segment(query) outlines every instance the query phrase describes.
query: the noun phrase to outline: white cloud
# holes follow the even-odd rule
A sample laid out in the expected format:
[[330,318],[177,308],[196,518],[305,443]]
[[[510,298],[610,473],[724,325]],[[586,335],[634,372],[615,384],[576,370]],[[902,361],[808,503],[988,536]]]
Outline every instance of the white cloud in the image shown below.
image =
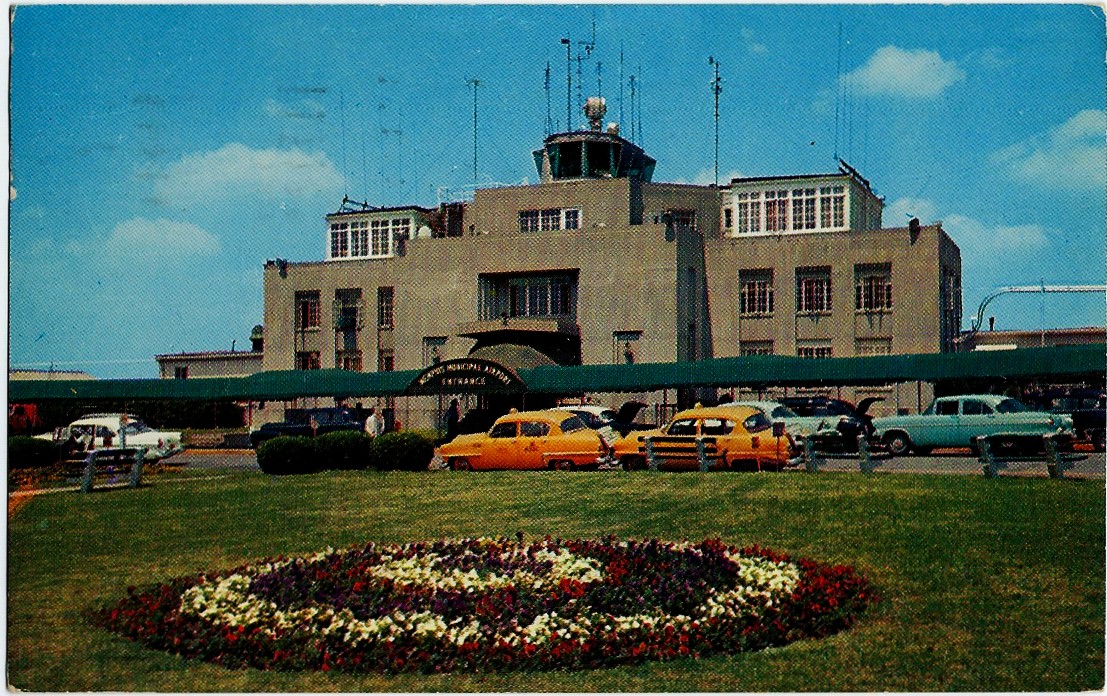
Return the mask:
[[929,224],[937,219],[937,209],[933,203],[924,199],[900,198],[885,206],[882,217],[884,226],[895,227],[906,226],[912,217],[918,218],[922,224]]
[[748,28],[742,28],[740,32],[743,40],[748,51],[755,54],[764,54],[768,52],[767,47],[763,44],[757,41],[756,41],[754,32]]
[[[690,182],[679,179],[673,183],[689,183],[703,186],[715,183],[715,172],[713,167],[700,169],[692,178]],[[721,186],[727,184],[734,178],[743,176],[738,170],[732,170],[729,172],[720,172],[718,181]]]
[[1082,190],[1102,190],[1107,183],[1107,147],[1104,142],[1107,129],[1107,116],[1103,110],[1082,110],[1063,124],[1046,133],[1008,147],[994,154],[992,159],[1005,167],[1012,177],[1049,187]]
[[938,96],[946,89],[965,78],[965,74],[954,61],[944,60],[937,52],[920,49],[912,50],[891,46],[880,47],[871,57],[866,64],[842,77],[843,83],[854,87],[863,94],[910,98],[932,98]]
[[325,108],[319,103],[313,100],[305,99],[294,105],[288,105],[269,98],[264,105],[264,112],[271,117],[277,117],[303,119],[321,119],[325,117]]
[[173,261],[189,257],[214,255],[220,250],[221,244],[215,236],[194,224],[164,219],[149,220],[139,217],[119,223],[110,233],[103,250],[104,260],[139,263]]
[[296,197],[326,191],[336,191],[342,188],[343,178],[323,152],[308,153],[296,148],[284,150],[272,149],[253,149],[238,143],[230,143],[214,151],[186,155],[166,168],[159,177],[155,187],[157,197],[166,204],[183,204],[235,197]]

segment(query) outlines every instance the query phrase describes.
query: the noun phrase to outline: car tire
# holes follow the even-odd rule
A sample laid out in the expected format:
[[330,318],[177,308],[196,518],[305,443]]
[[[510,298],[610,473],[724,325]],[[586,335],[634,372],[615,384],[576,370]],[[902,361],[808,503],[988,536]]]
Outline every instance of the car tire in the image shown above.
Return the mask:
[[913,446],[910,437],[905,433],[896,431],[886,434],[884,438],[884,443],[889,452],[894,456],[903,456],[907,454],[911,451]]
[[450,468],[454,471],[460,471],[467,472],[473,470],[470,462],[464,458],[450,459]]
[[550,469],[557,471],[573,471],[577,468],[571,460],[556,460],[550,463]]
[[620,459],[621,468],[625,471],[629,472],[635,470],[640,470],[644,468],[644,463],[641,457],[630,455],[632,456],[625,456]]

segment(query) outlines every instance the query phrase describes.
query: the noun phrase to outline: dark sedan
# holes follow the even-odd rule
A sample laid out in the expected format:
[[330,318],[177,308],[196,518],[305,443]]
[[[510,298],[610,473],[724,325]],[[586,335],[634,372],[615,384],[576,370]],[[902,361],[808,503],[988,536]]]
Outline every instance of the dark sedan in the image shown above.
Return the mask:
[[264,424],[250,433],[251,446],[255,448],[264,441],[280,436],[301,436],[312,437],[338,431],[359,431],[364,428],[364,424],[351,409],[328,407],[329,408],[287,409],[284,421]]

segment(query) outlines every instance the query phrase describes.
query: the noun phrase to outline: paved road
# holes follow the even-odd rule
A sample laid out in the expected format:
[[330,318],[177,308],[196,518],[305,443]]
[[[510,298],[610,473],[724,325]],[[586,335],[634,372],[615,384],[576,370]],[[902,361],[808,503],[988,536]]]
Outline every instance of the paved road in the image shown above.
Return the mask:
[[[981,465],[976,458],[964,452],[954,452],[946,454],[933,454],[925,456],[910,456],[884,460],[877,468],[877,472],[895,472],[961,474],[981,475]],[[191,470],[217,469],[258,470],[255,454],[252,450],[188,450],[166,461],[185,466]],[[1087,478],[1104,479],[1107,462],[1103,453],[1083,453],[1088,455],[1088,459],[1076,463],[1065,475],[1071,478]],[[1009,465],[1005,474],[1047,475],[1044,463],[1019,462]],[[857,460],[842,460],[828,459],[821,470],[841,472],[859,472]]]

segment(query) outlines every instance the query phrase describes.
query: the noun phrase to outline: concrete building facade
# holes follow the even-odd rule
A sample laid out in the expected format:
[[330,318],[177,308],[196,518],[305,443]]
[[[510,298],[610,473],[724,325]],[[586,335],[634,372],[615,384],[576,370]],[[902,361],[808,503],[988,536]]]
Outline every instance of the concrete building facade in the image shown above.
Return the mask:
[[364,371],[424,368],[438,361],[474,355],[520,355],[524,347],[534,364],[589,364],[680,361],[758,353],[819,357],[952,351],[961,323],[960,251],[940,224],[887,229],[880,226],[881,201],[858,173],[844,164],[835,174],[738,179],[723,187],[652,183],[653,161],[635,143],[599,129],[552,135],[534,155],[540,183],[477,190],[472,201],[427,208],[342,209],[326,217],[326,256],[315,262],[267,261],[264,271],[265,370],[339,368]]

